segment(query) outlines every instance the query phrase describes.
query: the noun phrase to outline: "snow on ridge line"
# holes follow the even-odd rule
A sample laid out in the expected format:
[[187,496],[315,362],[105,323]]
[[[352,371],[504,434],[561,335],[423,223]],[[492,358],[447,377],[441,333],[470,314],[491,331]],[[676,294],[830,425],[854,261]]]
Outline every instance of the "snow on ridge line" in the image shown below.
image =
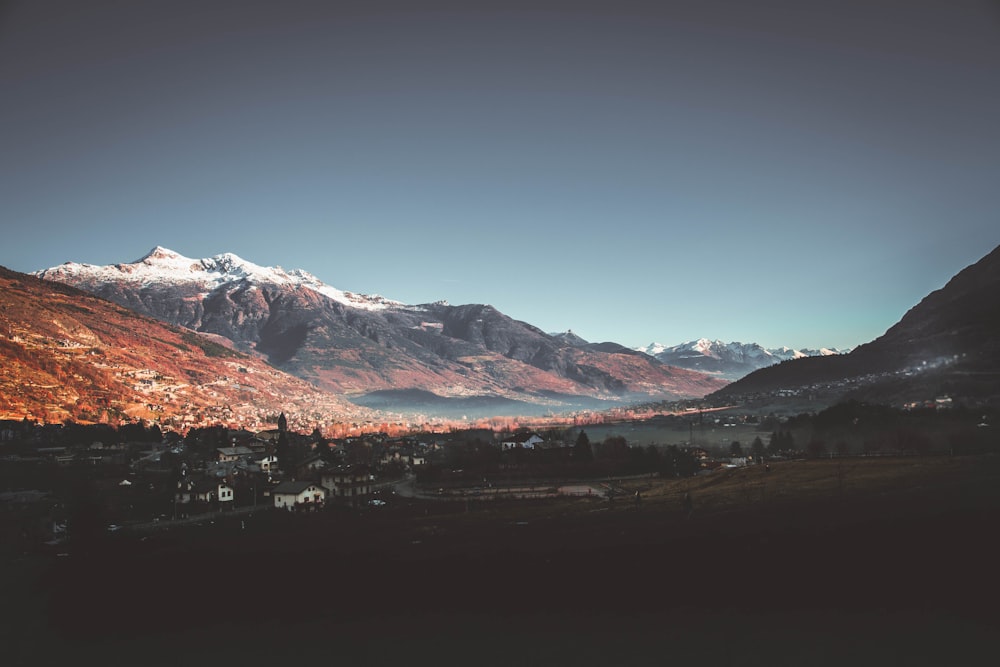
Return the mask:
[[377,295],[365,295],[344,291],[327,285],[311,274],[301,269],[287,271],[280,267],[263,267],[243,259],[232,253],[225,253],[202,259],[192,259],[161,246],[157,246],[135,262],[102,266],[67,262],[59,266],[34,272],[37,277],[64,282],[73,277],[99,282],[113,282],[124,281],[146,285],[194,283],[209,291],[231,284],[246,281],[252,284],[269,283],[306,288],[350,307],[371,310],[382,310],[395,307],[406,307],[403,303]]
[[711,340],[707,338],[702,338],[671,346],[656,342],[643,347],[633,348],[636,350],[654,356],[666,353],[680,354],[687,353],[720,359],[724,356],[767,358],[772,358],[776,361],[800,358],[810,356],[826,356],[843,354],[850,351],[824,347],[817,349],[805,348],[800,350],[785,346],[778,348],[765,348],[759,344],[735,342],[725,343],[720,340]]

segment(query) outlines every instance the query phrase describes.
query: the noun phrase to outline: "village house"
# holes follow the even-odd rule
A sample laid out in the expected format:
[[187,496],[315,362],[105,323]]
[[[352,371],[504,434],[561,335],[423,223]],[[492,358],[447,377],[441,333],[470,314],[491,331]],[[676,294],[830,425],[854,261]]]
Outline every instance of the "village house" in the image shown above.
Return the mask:
[[315,478],[315,473],[326,466],[320,455],[316,454],[312,454],[300,462],[296,466],[296,473],[298,477],[305,478]]
[[379,459],[379,465],[383,467],[394,465],[405,465],[407,461],[400,447],[394,447],[384,451]]
[[278,460],[276,455],[272,454],[259,454],[251,456],[251,463],[257,465],[261,472],[270,472],[278,470]]
[[281,431],[277,429],[270,429],[257,432],[254,436],[254,440],[265,445],[271,445],[276,444]]
[[335,469],[323,471],[321,475],[321,486],[330,492],[331,498],[355,504],[371,494],[371,475],[367,466],[359,465],[355,466],[341,466]]
[[217,448],[216,450],[219,462],[234,462],[250,456],[254,453],[250,448],[243,446],[234,446],[232,447],[225,447]]
[[307,507],[312,508],[321,506],[326,497],[326,489],[314,483],[305,481],[288,481],[280,483],[269,492],[275,508],[291,510],[301,507]]
[[179,481],[174,496],[175,502],[179,504],[186,504],[194,502],[201,502],[210,503],[214,502],[225,503],[234,502],[234,490],[229,484],[221,480],[209,478],[187,479]]
[[514,433],[504,436],[501,442],[501,450],[520,449],[525,449],[532,450],[538,445],[545,441],[537,433]]

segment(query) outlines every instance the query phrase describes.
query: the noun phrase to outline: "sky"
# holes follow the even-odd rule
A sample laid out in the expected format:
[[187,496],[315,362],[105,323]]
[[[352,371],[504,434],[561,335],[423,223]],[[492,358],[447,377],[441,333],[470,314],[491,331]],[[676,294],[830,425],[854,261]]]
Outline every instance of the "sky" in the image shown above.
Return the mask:
[[957,0],[598,2],[241,1],[53,2],[0,2],[0,264],[25,273],[70,261],[99,264],[134,261],[158,244],[197,259],[229,251],[257,264],[304,269],[337,288],[410,302],[486,303],[542,329],[628,345],[675,344],[701,337],[787,347],[851,347],[877,338],[925,296],[1000,243],[1000,3]]

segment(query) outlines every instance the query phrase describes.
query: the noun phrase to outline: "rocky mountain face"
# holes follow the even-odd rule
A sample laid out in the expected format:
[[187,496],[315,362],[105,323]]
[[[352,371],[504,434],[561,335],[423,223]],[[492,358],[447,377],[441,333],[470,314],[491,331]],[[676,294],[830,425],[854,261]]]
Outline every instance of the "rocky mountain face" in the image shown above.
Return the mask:
[[826,356],[844,353],[842,351],[832,348],[798,350],[786,347],[767,349],[756,343],[725,342],[703,338],[669,347],[658,343],[653,343],[639,350],[656,358],[666,364],[712,374],[728,380],[737,380],[756,370],[770,366],[792,359],[813,356]]
[[372,414],[265,363],[261,358],[235,350],[229,339],[179,328],[137,313],[75,288],[0,268],[0,419],[34,419],[57,424],[69,419],[81,422],[115,422],[125,419],[145,419],[176,427],[222,423],[234,427],[261,428],[268,418],[284,411],[297,424],[315,423],[317,413],[362,421]]
[[1000,397],[1000,250],[999,246],[978,262],[961,271],[942,288],[931,293],[909,311],[882,336],[844,355],[798,359],[757,371],[718,392],[715,397],[731,397],[811,385],[841,386],[852,396],[872,401],[893,402],[917,401],[947,395],[973,402],[996,402]]
[[574,405],[574,397],[621,400],[698,397],[724,386],[724,381],[693,371],[671,367],[620,346],[578,346],[507,316],[488,305],[452,306],[444,302],[410,305],[336,290],[306,273],[258,266],[229,254],[201,260],[188,259],[161,247],[134,263],[96,266],[69,263],[37,273],[38,277],[74,285],[146,315],[201,332],[217,334],[232,340],[241,351],[263,354],[271,364],[334,393],[360,396],[378,390],[422,389],[444,397],[492,396],[559,407]]

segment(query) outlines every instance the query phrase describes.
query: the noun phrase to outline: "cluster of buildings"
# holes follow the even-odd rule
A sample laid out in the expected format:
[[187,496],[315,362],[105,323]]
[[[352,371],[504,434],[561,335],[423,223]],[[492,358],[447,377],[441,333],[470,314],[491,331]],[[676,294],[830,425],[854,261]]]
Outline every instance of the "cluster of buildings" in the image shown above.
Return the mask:
[[[307,512],[334,503],[358,506],[369,501],[377,489],[399,479],[409,468],[424,466],[431,443],[422,443],[413,438],[390,438],[378,435],[327,441],[316,431],[307,435],[287,430],[287,422],[281,419],[281,428],[252,432],[217,426],[189,431],[185,437],[175,432],[161,432],[158,426],[129,426],[40,424],[26,420],[0,420],[0,478],[11,483],[0,483],[0,492],[13,492],[0,500],[0,515],[7,516],[15,527],[23,523],[18,516],[37,516],[41,530],[12,528],[13,533],[43,532],[55,538],[53,526],[65,525],[74,499],[63,479],[84,481],[97,500],[102,521],[111,526],[140,524],[177,519],[195,519],[207,513],[256,510],[270,507]],[[30,489],[20,482],[30,480]],[[33,506],[28,512],[23,503]]]

